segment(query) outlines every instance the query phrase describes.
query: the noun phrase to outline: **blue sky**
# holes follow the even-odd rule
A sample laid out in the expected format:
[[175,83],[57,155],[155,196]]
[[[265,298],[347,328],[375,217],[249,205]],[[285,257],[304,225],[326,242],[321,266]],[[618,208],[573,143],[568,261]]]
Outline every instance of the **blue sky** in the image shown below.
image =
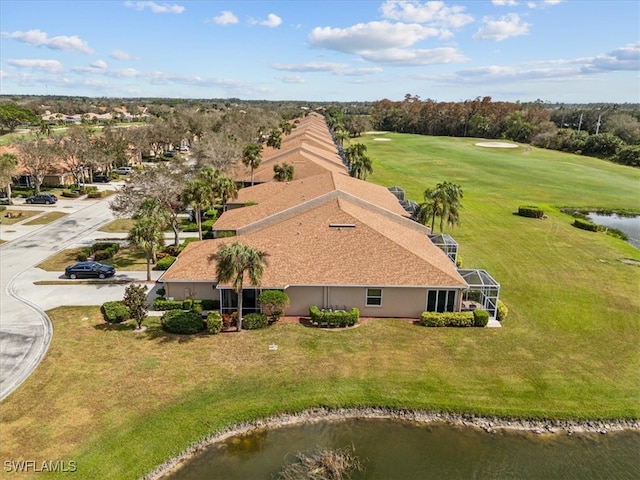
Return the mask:
[[165,1],[1,0],[0,5],[0,93],[127,97],[224,98],[327,101],[401,100],[406,93],[439,101],[459,101],[486,95],[503,101],[598,102],[640,102],[640,3],[636,0],[606,0],[366,1]]

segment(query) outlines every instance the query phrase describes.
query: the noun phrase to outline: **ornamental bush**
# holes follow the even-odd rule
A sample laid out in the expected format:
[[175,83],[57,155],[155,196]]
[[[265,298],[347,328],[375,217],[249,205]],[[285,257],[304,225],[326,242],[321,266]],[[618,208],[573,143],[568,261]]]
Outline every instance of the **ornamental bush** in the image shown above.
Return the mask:
[[266,314],[260,313],[250,313],[243,317],[242,326],[243,329],[252,330],[264,328],[268,326],[269,324]]
[[280,290],[264,290],[258,297],[258,302],[263,312],[269,316],[271,322],[275,322],[284,315],[284,310],[288,307],[290,300],[287,294]]
[[218,300],[203,299],[202,301],[201,299],[202,308],[207,311],[215,310],[219,310],[220,306],[220,301]]
[[153,303],[153,309],[157,311],[179,310],[183,310],[183,300],[169,300],[162,298],[156,298]]
[[205,327],[201,316],[192,312],[187,312],[180,310],[169,310],[161,318],[161,325],[164,330],[170,333],[183,334],[194,334],[199,332]]
[[485,310],[479,309],[477,309],[473,311],[474,324],[475,327],[484,327],[488,324],[489,318],[489,313]]
[[102,304],[101,311],[105,320],[110,323],[120,323],[125,321],[130,318],[130,312],[128,307],[124,305],[121,301],[109,301]]
[[182,303],[182,308],[185,310],[191,310],[191,309],[193,305],[193,300],[188,298],[186,299],[184,299]]
[[544,211],[536,206],[520,206],[518,209],[518,215],[525,217],[536,218],[542,218],[544,215]]
[[502,300],[498,300],[497,313],[497,320],[501,322],[505,320],[507,318],[509,310]]
[[158,260],[155,266],[155,270],[166,270],[175,262],[176,258],[177,257],[171,256],[167,256]]
[[584,219],[579,218],[575,218],[573,224],[571,224],[575,227],[585,230],[589,231],[596,232],[599,230],[599,226],[594,223]]
[[208,333],[212,334],[216,334],[223,330],[223,323],[221,314],[217,311],[212,311],[208,313],[206,320],[207,329]]
[[79,252],[77,256],[77,259],[79,262],[83,262],[87,260],[90,254],[90,251],[87,250],[83,250]]
[[359,310],[355,307],[348,311],[322,311],[316,306],[310,306],[310,316],[313,324],[320,326],[343,328],[355,325],[359,319]]
[[474,326],[474,314],[471,312],[423,312],[420,317],[419,324],[427,327],[470,327]]

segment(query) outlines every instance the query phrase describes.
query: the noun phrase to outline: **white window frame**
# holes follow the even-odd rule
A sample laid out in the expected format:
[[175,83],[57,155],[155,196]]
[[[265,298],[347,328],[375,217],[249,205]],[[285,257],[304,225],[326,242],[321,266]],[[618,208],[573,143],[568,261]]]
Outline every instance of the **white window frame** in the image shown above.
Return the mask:
[[[366,288],[365,305],[367,307],[375,307],[379,308],[382,307],[383,303],[383,289],[381,288],[375,288],[371,287],[373,288]],[[369,301],[370,297],[372,299],[379,299],[380,304],[370,304]],[[370,295],[369,291],[371,290],[378,290],[380,291],[380,295]]]

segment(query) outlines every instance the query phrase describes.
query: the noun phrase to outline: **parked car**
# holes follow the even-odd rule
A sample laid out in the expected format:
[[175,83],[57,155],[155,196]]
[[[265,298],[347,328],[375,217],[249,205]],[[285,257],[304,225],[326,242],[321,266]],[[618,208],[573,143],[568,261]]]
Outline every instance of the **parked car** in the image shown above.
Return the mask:
[[31,204],[52,204],[56,203],[58,199],[55,195],[51,194],[40,194],[31,196],[26,199],[26,203]]
[[189,151],[189,146],[185,145],[181,145],[179,148],[180,153],[181,152],[185,152]]
[[84,278],[98,278],[103,279],[115,275],[115,268],[112,266],[93,261],[86,261],[84,262],[80,262],[74,265],[65,267],[65,274],[69,279]]
[[164,152],[162,156],[165,158],[173,158],[176,156],[176,152],[172,150],[170,151],[168,151]]
[[93,178],[93,183],[108,183],[111,181],[110,180],[109,176],[105,175],[95,175]]
[[130,174],[133,170],[132,167],[120,166],[122,167],[118,167],[112,171],[119,175],[126,175]]

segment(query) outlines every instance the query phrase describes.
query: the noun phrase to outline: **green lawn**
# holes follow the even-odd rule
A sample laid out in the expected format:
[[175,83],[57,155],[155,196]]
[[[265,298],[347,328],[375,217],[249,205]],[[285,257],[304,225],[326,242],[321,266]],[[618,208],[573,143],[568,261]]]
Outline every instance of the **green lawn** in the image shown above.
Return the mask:
[[[163,334],[156,319],[147,319],[148,331],[135,334],[129,326],[106,327],[97,308],[61,308],[50,312],[55,331],[49,352],[34,374],[2,404],[0,458],[77,460],[79,478],[135,479],[211,432],[242,421],[317,406],[383,406],[413,409],[429,409],[515,417],[579,419],[640,417],[640,267],[619,261],[628,258],[640,261],[640,251],[615,238],[572,228],[571,218],[557,211],[560,205],[639,209],[640,171],[592,159],[539,150],[497,151],[475,148],[472,140],[393,135],[390,142],[376,142],[366,137],[375,172],[370,181],[405,187],[410,197],[419,201],[422,190],[446,179],[460,184],[464,190],[462,225],[452,232],[459,243],[464,266],[485,268],[502,284],[501,296],[511,311],[502,329],[429,329],[398,320],[379,320],[342,332],[312,329],[296,324],[278,324],[266,330],[187,337]],[[549,218],[539,221],[512,215],[522,203],[543,205]],[[267,349],[272,342],[279,345],[277,352]]]

